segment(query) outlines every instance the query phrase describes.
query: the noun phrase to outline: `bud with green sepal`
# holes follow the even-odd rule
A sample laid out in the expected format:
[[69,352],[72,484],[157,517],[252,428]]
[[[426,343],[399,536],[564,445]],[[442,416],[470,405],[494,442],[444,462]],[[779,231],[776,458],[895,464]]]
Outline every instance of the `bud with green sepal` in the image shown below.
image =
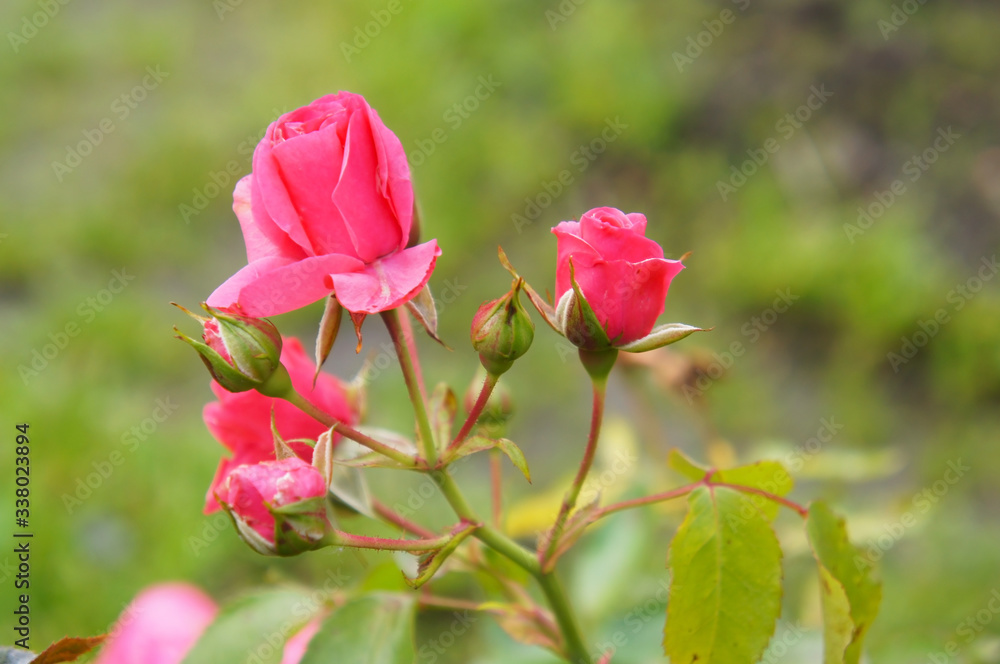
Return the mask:
[[514,361],[526,353],[534,339],[534,325],[519,299],[519,295],[524,286],[524,279],[516,278],[512,283],[511,290],[501,298],[483,304],[474,316],[471,329],[471,338],[474,349],[478,352],[484,368],[492,375],[498,376],[510,369]]
[[232,392],[241,392],[256,389],[269,396],[282,396],[290,386],[290,380],[280,361],[282,339],[276,327],[268,321],[239,314],[234,308],[214,309],[205,304],[201,305],[213,318],[199,316],[178,305],[174,305],[203,324],[203,343],[182,334],[175,326],[176,336],[190,345],[197,351],[214,379],[223,387]]

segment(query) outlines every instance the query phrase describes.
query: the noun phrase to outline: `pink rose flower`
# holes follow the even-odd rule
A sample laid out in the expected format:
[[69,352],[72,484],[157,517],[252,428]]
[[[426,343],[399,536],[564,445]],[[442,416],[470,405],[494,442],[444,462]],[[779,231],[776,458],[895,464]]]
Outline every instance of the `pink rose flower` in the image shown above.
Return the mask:
[[[266,461],[251,465],[239,466],[230,472],[219,492],[220,499],[226,503],[233,514],[248,527],[253,529],[270,545],[275,545],[275,519],[269,508],[274,509],[311,499],[326,497],[327,485],[321,473],[315,468],[297,457],[292,457],[278,461]],[[325,517],[325,510],[321,506],[311,515],[321,519]]]
[[571,258],[577,284],[614,347],[621,347],[646,337],[653,329],[657,318],[664,311],[665,300],[671,280],[684,268],[680,261],[664,259],[663,249],[654,241],[645,237],[646,217],[638,213],[626,214],[617,209],[604,207],[591,210],[582,216],[579,222],[564,221],[552,229],[557,238],[556,302],[571,290],[570,263]]
[[[313,449],[308,444],[292,442],[296,439],[316,440],[327,428],[286,401],[265,396],[254,390],[237,393],[229,392],[213,381],[212,389],[219,401],[205,405],[203,416],[207,427],[216,439],[233,452],[233,457],[221,460],[206,497],[205,514],[212,513],[220,508],[214,497],[231,471],[240,466],[275,459],[274,444],[271,428],[272,409],[279,434],[300,458],[310,463]],[[294,388],[316,406],[342,422],[353,425],[358,418],[340,381],[331,375],[321,373],[312,388],[315,365],[307,356],[300,341],[295,338],[286,338],[283,344],[280,361],[288,369]]]
[[217,614],[217,607],[211,599],[196,587],[182,583],[165,583],[149,587],[138,595],[118,619],[94,664],[179,664]]
[[414,209],[414,196],[405,152],[398,138],[384,124],[362,96],[340,91],[282,116],[270,125],[254,152],[251,174],[238,181],[234,193],[234,210],[242,227],[249,264],[220,286],[207,300],[212,307],[239,305],[246,316],[278,315],[307,305],[333,292],[345,309],[356,314],[370,314],[396,308],[415,297],[428,281],[440,251],[435,240],[409,248]]

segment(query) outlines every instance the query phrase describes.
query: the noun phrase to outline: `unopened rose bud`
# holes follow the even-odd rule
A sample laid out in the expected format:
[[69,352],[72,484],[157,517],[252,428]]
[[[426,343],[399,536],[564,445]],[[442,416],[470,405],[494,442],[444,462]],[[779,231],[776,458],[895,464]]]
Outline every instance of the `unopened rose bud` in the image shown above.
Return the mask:
[[203,342],[197,341],[179,332],[175,326],[177,337],[192,346],[199,354],[214,379],[229,392],[241,392],[264,387],[272,377],[279,379],[285,375],[281,368],[280,360],[282,340],[277,328],[267,320],[243,316],[232,309],[216,309],[203,305],[212,318],[198,316],[178,305],[175,305],[203,324]]
[[471,331],[472,344],[479,353],[481,362],[488,372],[496,376],[503,374],[512,366],[513,362],[527,352],[533,340],[535,326],[519,300],[519,294],[524,284],[523,279],[515,279],[510,290],[504,297],[483,304],[474,316]]
[[242,539],[255,550],[265,555],[289,556],[325,546],[324,538],[330,527],[326,517],[326,504],[327,484],[319,470],[295,456],[277,461],[265,461],[257,464],[240,466],[232,470],[216,498],[233,520]]

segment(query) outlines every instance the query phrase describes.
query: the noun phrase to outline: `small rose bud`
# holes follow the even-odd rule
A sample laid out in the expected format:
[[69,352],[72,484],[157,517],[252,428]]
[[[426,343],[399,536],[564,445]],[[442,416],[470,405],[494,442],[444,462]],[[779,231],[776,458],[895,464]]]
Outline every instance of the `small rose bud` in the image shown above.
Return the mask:
[[199,354],[214,379],[229,392],[241,392],[260,388],[279,371],[282,340],[277,328],[269,321],[241,315],[233,309],[216,309],[203,305],[212,318],[198,316],[180,306],[175,305],[203,324],[203,342],[197,341],[179,332],[175,326],[177,337],[192,346]]
[[327,485],[320,471],[296,456],[276,461],[265,461],[257,464],[240,466],[231,472],[216,498],[233,520],[242,539],[255,550],[265,555],[287,556],[322,547],[330,526],[326,516],[326,503]]
[[472,344],[479,353],[481,362],[488,372],[498,377],[511,367],[514,361],[526,353],[533,340],[535,326],[519,300],[519,294],[524,285],[523,279],[514,279],[511,290],[503,297],[483,304],[474,316],[471,331]]

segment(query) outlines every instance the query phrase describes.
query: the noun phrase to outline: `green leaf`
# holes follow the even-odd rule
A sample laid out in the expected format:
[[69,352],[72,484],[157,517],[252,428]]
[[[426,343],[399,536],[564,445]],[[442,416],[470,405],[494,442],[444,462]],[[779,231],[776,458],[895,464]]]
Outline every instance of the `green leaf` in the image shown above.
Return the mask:
[[691,480],[698,481],[704,479],[710,469],[694,461],[678,449],[675,448],[670,450],[668,457],[668,466],[672,469]]
[[776,536],[764,515],[757,511],[747,517],[741,511],[744,505],[741,495],[734,490],[717,487],[700,487],[689,495],[689,511],[671,545],[668,562],[672,577],[664,642],[665,651],[673,664],[754,664],[761,657],[774,631],[781,607],[782,556]]
[[406,302],[406,308],[421,324],[430,336],[445,348],[451,351],[451,348],[440,339],[437,332],[438,321],[436,305],[428,283],[415,297]]
[[818,501],[810,505],[807,523],[807,534],[819,567],[824,619],[825,664],[857,664],[861,656],[864,636],[878,613],[882,592],[881,582],[872,576],[872,565],[861,550],[850,543],[844,520],[835,515],[826,503]]
[[442,547],[422,555],[420,558],[416,578],[404,577],[407,584],[414,588],[418,588],[430,580],[446,560],[470,534],[480,526],[463,521],[456,525],[451,534],[453,538]]
[[450,463],[460,458],[476,453],[496,448],[505,454],[516,468],[521,471],[529,483],[531,482],[530,470],[524,455],[518,446],[511,440],[504,438],[495,439],[478,435],[469,437],[460,447],[448,456],[446,463]]
[[[719,471],[712,477],[713,481],[755,488],[780,496],[784,496],[790,492],[793,487],[794,483],[789,473],[781,463],[774,461],[761,461],[756,463],[727,470]],[[746,504],[744,508],[744,512],[756,509],[761,510],[770,521],[775,519],[780,508],[779,504],[763,496],[753,494],[743,493],[742,498]]]
[[456,395],[446,383],[440,383],[435,388],[429,399],[428,408],[428,413],[433,433],[438,442],[439,446],[443,449],[450,443],[454,421],[458,410],[458,403]]
[[257,591],[242,597],[223,609],[184,659],[182,664],[218,664],[222,662],[244,662],[253,655],[260,664],[278,664],[282,657],[282,645],[287,637],[298,631],[322,606],[304,590],[282,588]]
[[300,664],[328,664],[332,662],[342,662],[354,664],[412,664],[416,658],[414,639],[415,629],[415,598],[410,595],[376,593],[352,599],[332,613],[322,624],[319,630],[310,642]]

